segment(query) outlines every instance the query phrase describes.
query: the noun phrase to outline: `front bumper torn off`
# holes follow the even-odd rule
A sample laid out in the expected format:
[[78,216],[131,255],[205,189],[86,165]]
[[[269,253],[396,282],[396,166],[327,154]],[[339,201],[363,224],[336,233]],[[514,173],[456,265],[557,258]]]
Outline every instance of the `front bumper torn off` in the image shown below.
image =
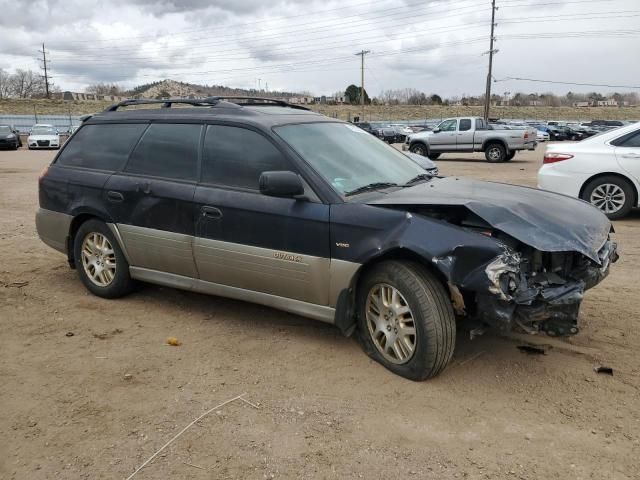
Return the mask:
[[577,320],[580,306],[585,291],[596,285],[608,275],[610,264],[618,259],[615,242],[608,240],[598,253],[599,264],[581,256],[571,270],[563,273],[550,271],[526,271],[521,256],[517,252],[506,251],[487,265],[485,272],[489,281],[489,294],[478,293],[476,315],[479,320],[503,331],[518,327],[528,333],[536,333],[541,331],[553,336],[573,335],[579,332]]

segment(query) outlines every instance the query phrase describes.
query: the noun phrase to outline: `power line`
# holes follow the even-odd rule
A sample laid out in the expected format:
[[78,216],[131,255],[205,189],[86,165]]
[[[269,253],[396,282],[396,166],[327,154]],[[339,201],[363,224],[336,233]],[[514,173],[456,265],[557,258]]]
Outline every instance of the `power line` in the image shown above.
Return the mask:
[[503,79],[495,79],[495,82],[501,82],[513,80],[518,81],[525,81],[543,83],[557,84],[579,86],[605,87],[610,88],[621,88],[640,89],[640,86],[626,85],[600,84],[584,83],[574,82],[560,81],[548,80],[536,79],[517,77],[506,77]]

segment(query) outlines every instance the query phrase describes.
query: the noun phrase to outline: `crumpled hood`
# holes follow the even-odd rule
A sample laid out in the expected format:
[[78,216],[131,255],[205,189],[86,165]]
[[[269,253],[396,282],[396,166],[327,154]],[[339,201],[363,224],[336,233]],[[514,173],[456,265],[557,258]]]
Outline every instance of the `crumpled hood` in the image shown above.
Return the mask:
[[452,177],[435,178],[428,182],[400,190],[380,192],[380,196],[365,202],[372,205],[457,205],[464,206],[495,228],[538,250],[547,252],[574,251],[581,253],[599,264],[598,252],[607,240],[611,225],[607,217],[596,208],[586,202],[562,195],[532,188]]

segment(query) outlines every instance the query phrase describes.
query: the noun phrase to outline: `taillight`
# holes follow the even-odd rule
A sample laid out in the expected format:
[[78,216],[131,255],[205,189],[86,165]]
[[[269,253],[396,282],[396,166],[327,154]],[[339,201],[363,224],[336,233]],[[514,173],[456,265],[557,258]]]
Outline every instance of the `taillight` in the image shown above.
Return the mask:
[[554,163],[573,158],[573,155],[569,154],[557,153],[548,153],[550,152],[546,153],[543,160],[543,164],[547,164]]
[[46,166],[41,172],[38,178],[38,181],[41,182],[48,172],[49,166]]
[[528,132],[525,131],[524,135],[524,139],[528,139]]

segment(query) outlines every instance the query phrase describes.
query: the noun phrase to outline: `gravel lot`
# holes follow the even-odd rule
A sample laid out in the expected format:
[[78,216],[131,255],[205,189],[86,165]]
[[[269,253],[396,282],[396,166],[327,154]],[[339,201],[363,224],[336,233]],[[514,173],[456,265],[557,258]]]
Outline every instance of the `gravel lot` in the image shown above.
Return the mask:
[[[638,327],[640,308],[640,211],[615,224],[621,257],[604,283],[588,293],[581,309],[581,334],[568,340],[526,337],[550,346],[545,355],[528,355],[516,349],[523,340],[486,335],[470,341],[464,330],[460,333],[453,362],[439,378],[418,384],[396,377],[366,357],[352,339],[343,338],[333,327],[259,306],[148,285],[126,299],[108,301],[89,295],[63,257],[40,242],[35,232],[34,213],[37,206],[37,176],[56,152],[0,151],[0,315],[3,337],[0,353],[0,432],[0,478],[31,479],[66,478],[125,478],[192,420],[211,408],[242,393],[259,409],[236,399],[193,425],[134,478],[138,479],[409,478],[632,479],[640,472],[640,338]],[[520,153],[510,164],[486,164],[480,155],[445,155],[437,162],[444,175],[461,175],[533,186],[544,146],[533,152]],[[593,372],[597,364],[613,367],[613,377]],[[181,347],[163,345],[169,335],[179,338]]]

